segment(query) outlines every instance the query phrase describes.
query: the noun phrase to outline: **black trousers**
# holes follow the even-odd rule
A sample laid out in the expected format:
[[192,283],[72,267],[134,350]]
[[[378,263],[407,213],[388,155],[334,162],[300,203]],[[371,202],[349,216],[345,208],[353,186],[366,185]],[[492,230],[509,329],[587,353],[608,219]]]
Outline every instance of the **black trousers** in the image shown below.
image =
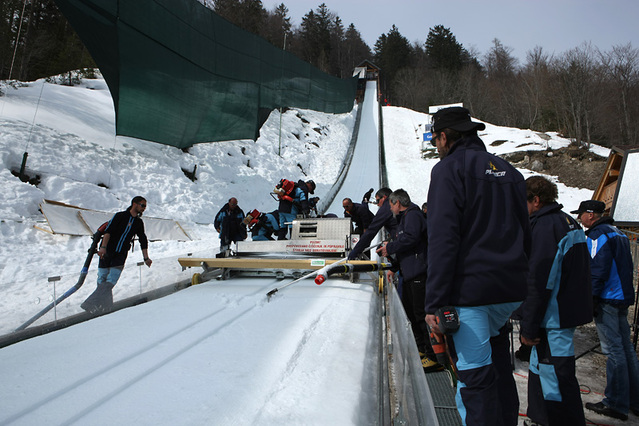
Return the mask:
[[404,280],[402,287],[402,302],[408,318],[410,322],[417,346],[420,352],[424,353],[433,360],[435,360],[435,356],[430,342],[428,328],[425,319],[425,295],[426,275],[422,275],[409,280]]

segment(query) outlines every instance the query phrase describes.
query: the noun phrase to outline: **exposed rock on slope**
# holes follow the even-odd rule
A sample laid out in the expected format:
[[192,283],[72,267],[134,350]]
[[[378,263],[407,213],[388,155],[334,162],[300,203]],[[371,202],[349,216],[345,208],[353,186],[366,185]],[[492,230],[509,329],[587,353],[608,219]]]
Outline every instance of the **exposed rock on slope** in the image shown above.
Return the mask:
[[600,180],[606,164],[607,159],[584,149],[577,149],[573,147],[569,147],[554,150],[542,151],[524,151],[512,153],[502,156],[517,167],[524,168],[537,172],[549,175],[557,176],[561,182],[570,187],[584,188],[595,190]]

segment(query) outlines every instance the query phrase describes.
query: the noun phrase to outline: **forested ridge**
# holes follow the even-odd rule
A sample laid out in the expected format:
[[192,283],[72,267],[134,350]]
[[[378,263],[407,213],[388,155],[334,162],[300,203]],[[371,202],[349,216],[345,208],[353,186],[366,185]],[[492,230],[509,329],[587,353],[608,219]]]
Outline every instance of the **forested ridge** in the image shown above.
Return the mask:
[[[354,23],[345,23],[323,3],[303,16],[299,26],[294,26],[285,3],[267,11],[260,0],[199,0],[229,21],[264,38],[276,46],[283,48],[328,73],[343,78],[350,77],[355,66],[368,59],[381,68],[381,92],[389,104],[426,112],[429,105],[463,102],[475,117],[497,125],[557,132],[574,140],[577,145],[596,143],[604,145],[639,145],[639,50],[630,44],[619,44],[605,52],[586,42],[560,54],[550,56],[541,45],[527,52],[525,63],[520,63],[507,45],[508,41],[495,39],[488,53],[465,49],[449,29],[437,24],[425,31],[425,42],[409,42],[395,25],[380,29],[380,35],[372,48],[364,42]],[[95,64],[84,46],[52,0],[4,0],[0,5],[0,79],[29,81],[78,69],[92,69]],[[68,73],[69,84],[74,75]]]

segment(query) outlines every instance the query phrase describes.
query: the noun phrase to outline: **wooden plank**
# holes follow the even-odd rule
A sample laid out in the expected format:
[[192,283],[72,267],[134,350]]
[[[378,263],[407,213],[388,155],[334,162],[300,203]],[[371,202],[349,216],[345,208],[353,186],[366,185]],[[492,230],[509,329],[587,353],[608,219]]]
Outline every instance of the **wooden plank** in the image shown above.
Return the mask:
[[614,170],[619,170],[621,165],[621,161],[620,161],[623,157],[623,155],[616,152],[614,148],[611,151],[607,161],[606,166],[596,190],[594,191],[593,199],[603,201],[602,198],[606,186],[612,183],[616,183],[618,176],[612,174]]
[[614,181],[604,187],[601,193],[600,197],[600,201],[604,202],[606,206],[605,209],[610,209],[612,205],[617,187],[618,181]]
[[[248,269],[306,269],[317,270],[325,266],[341,260],[342,259],[317,259],[309,258],[305,259],[295,258],[196,258],[188,257],[177,259],[181,266],[186,267],[197,267],[205,265],[209,268]],[[355,260],[348,262],[354,264],[376,264],[377,262],[371,261]]]
[[52,234],[55,234],[52,231],[38,226],[36,225],[32,226],[36,229]]

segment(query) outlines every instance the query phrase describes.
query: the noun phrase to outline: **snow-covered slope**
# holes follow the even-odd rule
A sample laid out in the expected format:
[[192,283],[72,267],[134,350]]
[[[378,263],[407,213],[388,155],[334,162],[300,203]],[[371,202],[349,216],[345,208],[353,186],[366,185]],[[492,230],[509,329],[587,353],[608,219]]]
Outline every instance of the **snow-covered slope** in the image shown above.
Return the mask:
[[369,371],[376,364],[378,341],[372,325],[379,322],[379,312],[375,309],[378,297],[371,286],[328,281],[319,289],[311,280],[287,288],[267,302],[266,292],[280,284],[274,279],[235,279],[230,281],[206,283],[191,287],[174,295],[4,348],[0,353],[0,424],[30,425],[41,424],[231,425],[313,424],[318,425],[374,424],[377,413],[377,371]]
[[[149,252],[154,262],[152,269],[136,267],[142,256],[139,250],[131,254],[123,275],[114,292],[116,299],[163,286],[189,277],[192,271],[182,272],[175,259],[187,255],[213,256],[219,246],[216,232],[211,224],[216,213],[230,197],[237,197],[245,212],[255,209],[268,212],[278,207],[269,194],[280,179],[314,179],[320,197],[331,187],[338,173],[351,136],[355,114],[328,115],[311,111],[290,109],[283,114],[281,138],[279,112],[274,111],[265,124],[257,141],[238,141],[196,145],[186,151],[150,142],[115,136],[113,106],[104,80],[85,80],[81,88],[53,85],[40,80],[18,89],[7,88],[7,94],[0,99],[0,165],[0,233],[4,242],[0,246],[0,290],[9,295],[0,301],[0,333],[11,331],[51,301],[54,291],[58,294],[74,285],[90,244],[90,238],[52,235],[33,229],[44,219],[37,209],[44,198],[90,209],[117,212],[127,207],[134,196],[142,194],[148,201],[147,216],[178,220],[196,241],[179,243],[170,241],[152,242]],[[78,301],[89,296],[95,279],[95,263],[84,287],[70,300],[58,307],[61,316],[78,312]],[[22,182],[11,174],[12,170],[19,171],[24,151],[28,152],[27,174],[41,178],[38,187]],[[197,164],[196,182],[189,180],[181,169],[192,171]],[[47,280],[54,275],[62,279],[52,284]]]

